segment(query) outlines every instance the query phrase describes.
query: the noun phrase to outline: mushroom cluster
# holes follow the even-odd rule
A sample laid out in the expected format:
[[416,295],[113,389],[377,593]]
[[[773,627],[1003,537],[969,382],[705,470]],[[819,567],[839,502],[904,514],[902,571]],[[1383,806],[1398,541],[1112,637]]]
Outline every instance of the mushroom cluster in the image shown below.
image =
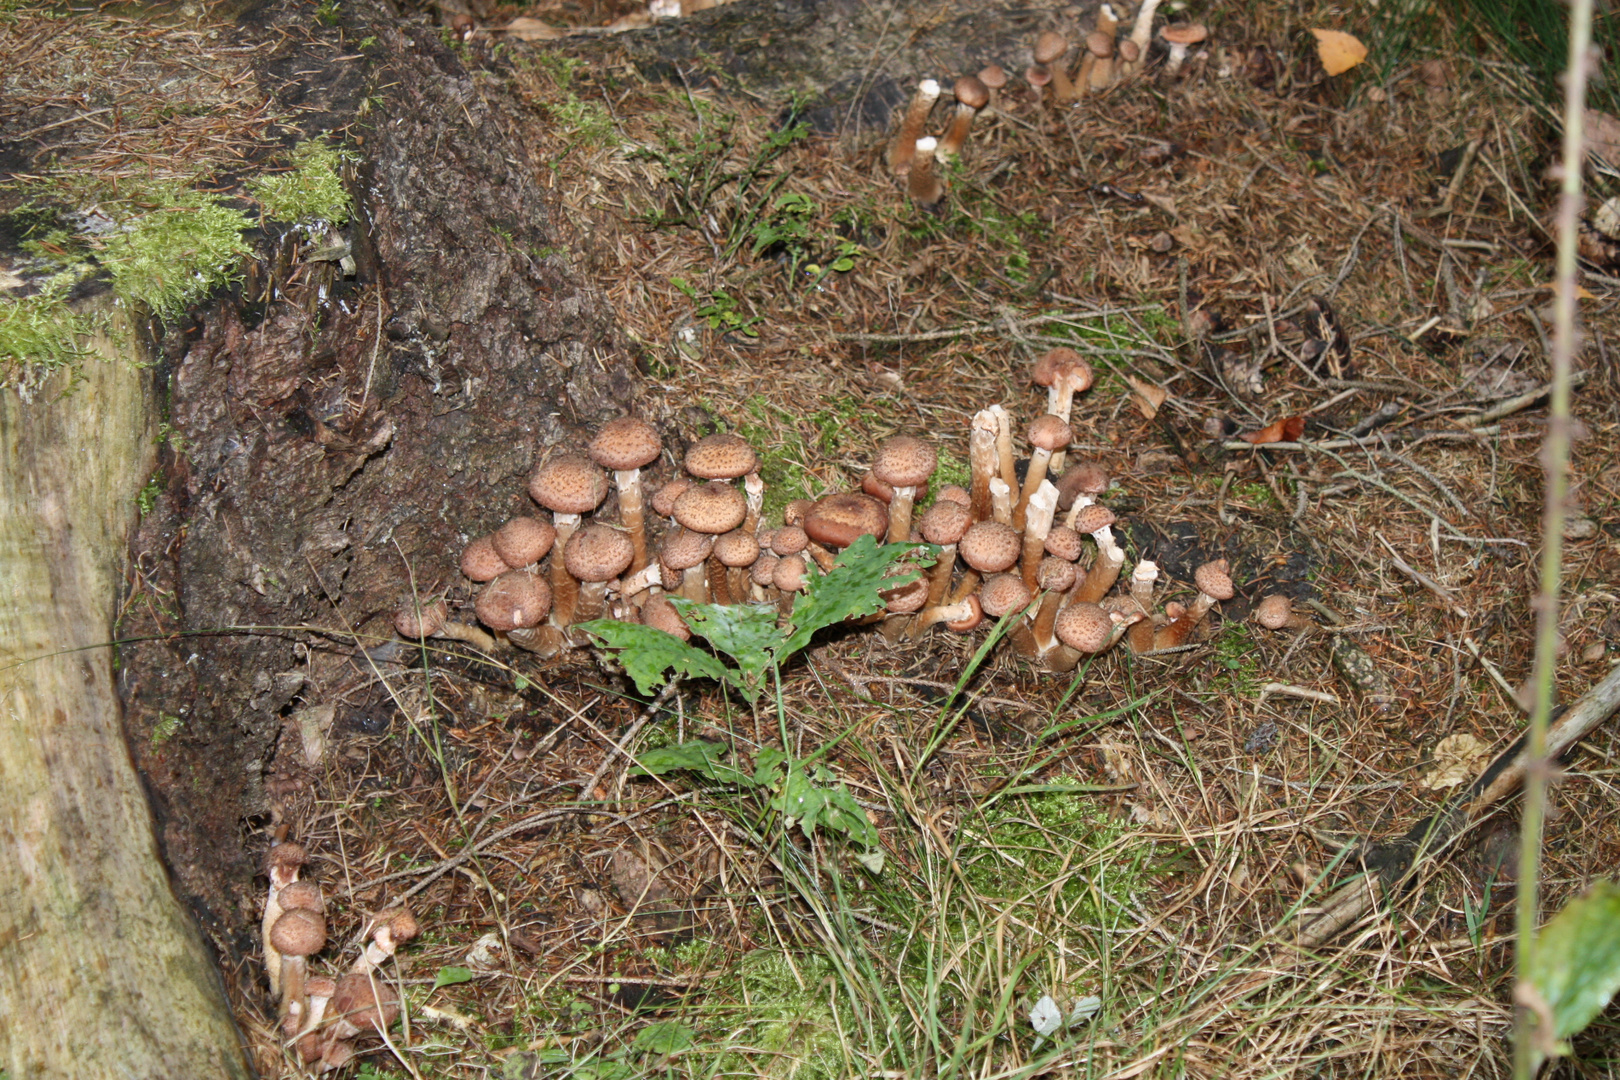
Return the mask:
[[378,974],[381,965],[419,931],[417,921],[408,908],[400,908],[373,921],[365,949],[345,974],[334,978],[309,972],[309,960],[324,949],[328,939],[324,897],[319,886],[298,876],[308,857],[302,845],[285,842],[272,846],[265,862],[269,885],[263,919],[265,965],[272,997],[279,1001],[279,1025],[282,1036],[305,1064],[319,1072],[335,1071],[353,1059],[357,1041],[368,1033],[384,1034],[400,1012],[397,994]]
[[[917,513],[938,465],[938,451],[924,439],[899,433],[879,445],[859,490],[787,503],[779,525],[761,520],[764,491],[755,450],[737,434],[710,434],[685,448],[680,474],[644,496],[640,472],[658,461],[663,449],[656,431],[644,421],[626,416],[603,426],[583,452],[546,454],[529,477],[529,493],[552,517],[518,517],[468,545],[461,559],[462,574],[483,585],[473,609],[486,630],[452,623],[443,601],[401,607],[395,625],[404,637],[445,636],[494,648],[501,639],[546,657],[585,642],[573,627],[601,615],[654,626],[685,639],[691,634],[669,597],[716,604],[775,603],[785,617],[815,571],[833,567],[837,552],[866,534],[884,542],[918,542],[938,548],[938,560],[917,580],[884,593],[883,635],[893,642],[917,638],[937,625],[960,634],[1016,612],[1009,636],[1017,651],[1049,670],[1068,671],[1084,655],[1104,651],[1124,638],[1136,653],[1172,649],[1185,644],[1215,604],[1234,595],[1224,559],[1199,567],[1193,601],[1156,607],[1157,565],[1142,559],[1125,575],[1126,554],[1113,536],[1114,514],[1095,500],[1110,486],[1106,471],[1091,462],[1066,463],[1073,399],[1092,385],[1092,370],[1077,352],[1060,346],[1038,357],[1030,380],[1048,390],[1047,410],[1024,429],[1027,460],[1020,471],[1012,416],[999,404],[976,413],[969,429],[969,487],[940,487],[926,511]],[[618,521],[600,512],[611,486],[618,491]]]
[[[1067,108],[1086,96],[1102,94],[1137,77],[1145,67],[1156,38],[1152,30],[1160,0],[1143,0],[1127,32],[1113,4],[1101,5],[1094,28],[1073,48],[1069,37],[1057,30],[1044,31],[1034,43],[1024,77],[1044,107]],[[960,157],[976,115],[999,107],[1000,92],[1010,80],[1002,65],[990,64],[974,75],[961,75],[952,86],[953,103],[945,131],[938,138],[924,134],[944,88],[936,78],[921,79],[885,155],[891,174],[905,182],[908,196],[919,205],[932,208],[943,200],[945,188],[937,163],[947,164]],[[1178,23],[1162,26],[1156,39],[1166,55],[1164,70],[1171,78],[1179,74],[1191,50],[1207,39],[1207,29],[1199,23]]]

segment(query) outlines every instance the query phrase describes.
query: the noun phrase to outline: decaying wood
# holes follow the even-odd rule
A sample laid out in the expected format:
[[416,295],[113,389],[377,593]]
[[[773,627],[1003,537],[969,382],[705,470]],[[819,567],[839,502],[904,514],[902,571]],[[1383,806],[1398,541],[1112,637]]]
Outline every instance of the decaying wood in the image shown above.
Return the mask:
[[0,1073],[16,1077],[244,1077],[250,1074],[212,961],[157,857],[150,812],[124,740],[109,648],[136,493],[150,472],[154,447],[152,372],[111,356],[86,363],[83,381],[69,392],[66,376],[54,377],[30,404],[0,390],[0,596],[0,782]]

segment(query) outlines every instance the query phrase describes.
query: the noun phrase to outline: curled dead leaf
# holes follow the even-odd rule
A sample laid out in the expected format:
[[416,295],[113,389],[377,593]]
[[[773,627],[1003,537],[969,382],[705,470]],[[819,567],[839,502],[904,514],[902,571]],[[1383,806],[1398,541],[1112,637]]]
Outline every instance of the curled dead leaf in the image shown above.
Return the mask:
[[1420,786],[1430,790],[1444,789],[1465,783],[1483,768],[1490,757],[1489,746],[1470,734],[1463,733],[1445,737],[1436,745],[1434,753],[1435,768],[1421,779]]
[[1128,375],[1127,380],[1133,391],[1132,400],[1145,419],[1151,420],[1155,418],[1159,409],[1168,397],[1168,392],[1156,385]]
[[1318,56],[1328,75],[1336,76],[1357,66],[1367,57],[1368,49],[1358,38],[1346,32],[1314,28],[1310,31],[1317,39]]
[[1256,445],[1280,442],[1293,442],[1298,440],[1304,432],[1306,421],[1305,416],[1295,416],[1275,421],[1261,430],[1240,434],[1241,439]]

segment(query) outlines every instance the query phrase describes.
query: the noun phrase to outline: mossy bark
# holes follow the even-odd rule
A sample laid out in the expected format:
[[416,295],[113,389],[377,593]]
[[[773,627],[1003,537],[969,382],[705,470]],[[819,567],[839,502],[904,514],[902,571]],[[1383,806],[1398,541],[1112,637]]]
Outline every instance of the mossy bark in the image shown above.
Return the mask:
[[212,960],[174,893],[157,852],[150,813],[123,736],[111,641],[137,493],[152,468],[152,376],[103,339],[76,386],[59,374],[28,404],[0,390],[0,671],[0,1069],[13,1077],[233,1077],[250,1075]]

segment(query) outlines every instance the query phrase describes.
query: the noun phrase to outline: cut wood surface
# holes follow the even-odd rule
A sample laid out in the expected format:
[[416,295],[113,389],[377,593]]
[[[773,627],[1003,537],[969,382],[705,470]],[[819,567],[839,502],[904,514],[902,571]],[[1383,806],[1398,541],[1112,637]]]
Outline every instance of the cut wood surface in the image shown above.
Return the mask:
[[9,390],[0,392],[0,641],[0,1067],[12,1077],[233,1077],[250,1075],[212,960],[173,891],[157,852],[149,810],[125,743],[113,678],[111,639],[135,497],[152,467],[152,373],[121,357],[88,361],[78,385],[56,376],[27,404]]

